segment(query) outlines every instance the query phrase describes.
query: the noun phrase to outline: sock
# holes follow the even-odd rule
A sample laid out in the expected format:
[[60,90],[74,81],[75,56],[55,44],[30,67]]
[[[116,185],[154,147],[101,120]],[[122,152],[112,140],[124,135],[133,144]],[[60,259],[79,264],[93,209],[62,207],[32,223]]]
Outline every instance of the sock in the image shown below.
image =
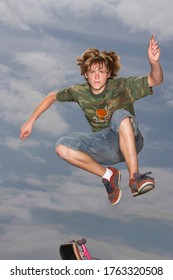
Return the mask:
[[109,182],[110,180],[110,179],[113,173],[112,170],[111,170],[108,168],[106,168],[106,171],[102,178],[107,179]]

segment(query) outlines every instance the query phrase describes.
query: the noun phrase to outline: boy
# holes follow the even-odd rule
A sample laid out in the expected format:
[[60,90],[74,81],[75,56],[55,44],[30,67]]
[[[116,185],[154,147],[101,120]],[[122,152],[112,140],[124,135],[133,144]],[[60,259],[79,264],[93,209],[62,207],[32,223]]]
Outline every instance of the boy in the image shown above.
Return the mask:
[[148,57],[151,68],[149,76],[139,77],[117,78],[117,74],[120,69],[120,61],[118,55],[114,52],[100,51],[94,48],[88,49],[77,59],[81,71],[81,75],[84,75],[86,82],[80,85],[76,85],[50,93],[41,102],[25,124],[21,128],[20,140],[24,140],[29,137],[32,131],[33,125],[37,118],[56,101],[66,101],[77,102],[82,109],[92,129],[93,133],[73,133],[68,136],[61,137],[56,144],[56,152],[60,157],[71,164],[101,177],[107,192],[109,201],[113,205],[117,204],[120,200],[122,194],[120,186],[121,173],[118,169],[111,167],[106,167],[103,165],[112,165],[125,160],[129,173],[129,186],[133,196],[140,195],[149,191],[155,187],[154,179],[148,176],[151,172],[143,174],[139,174],[138,160],[137,155],[143,147],[143,138],[139,130],[135,116],[133,102],[140,98],[152,93],[152,87],[160,84],[163,80],[163,75],[161,66],[159,62],[160,56],[160,50],[153,34],[148,45]]

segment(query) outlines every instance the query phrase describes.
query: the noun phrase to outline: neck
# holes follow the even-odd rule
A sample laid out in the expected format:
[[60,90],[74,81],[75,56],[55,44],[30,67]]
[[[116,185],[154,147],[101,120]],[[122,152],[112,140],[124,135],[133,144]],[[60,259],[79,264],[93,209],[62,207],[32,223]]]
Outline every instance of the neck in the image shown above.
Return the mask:
[[106,88],[106,84],[101,87],[102,88],[97,89],[90,86],[91,90],[94,95],[98,95],[102,93],[105,89]]

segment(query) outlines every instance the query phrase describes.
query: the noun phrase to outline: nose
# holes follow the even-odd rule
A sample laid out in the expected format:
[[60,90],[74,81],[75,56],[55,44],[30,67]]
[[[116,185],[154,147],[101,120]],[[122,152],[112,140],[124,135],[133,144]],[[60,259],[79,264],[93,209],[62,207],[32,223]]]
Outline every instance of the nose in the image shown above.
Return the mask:
[[99,77],[99,71],[95,71],[95,78],[98,79]]

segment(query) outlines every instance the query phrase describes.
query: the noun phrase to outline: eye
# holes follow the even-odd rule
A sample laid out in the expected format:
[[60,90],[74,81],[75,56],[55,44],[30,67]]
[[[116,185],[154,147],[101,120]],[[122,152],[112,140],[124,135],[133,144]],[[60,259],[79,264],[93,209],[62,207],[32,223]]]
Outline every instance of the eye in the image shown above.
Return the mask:
[[106,71],[104,70],[99,70],[99,73],[104,74],[106,74]]
[[87,72],[90,74],[92,74],[96,72],[91,70]]

